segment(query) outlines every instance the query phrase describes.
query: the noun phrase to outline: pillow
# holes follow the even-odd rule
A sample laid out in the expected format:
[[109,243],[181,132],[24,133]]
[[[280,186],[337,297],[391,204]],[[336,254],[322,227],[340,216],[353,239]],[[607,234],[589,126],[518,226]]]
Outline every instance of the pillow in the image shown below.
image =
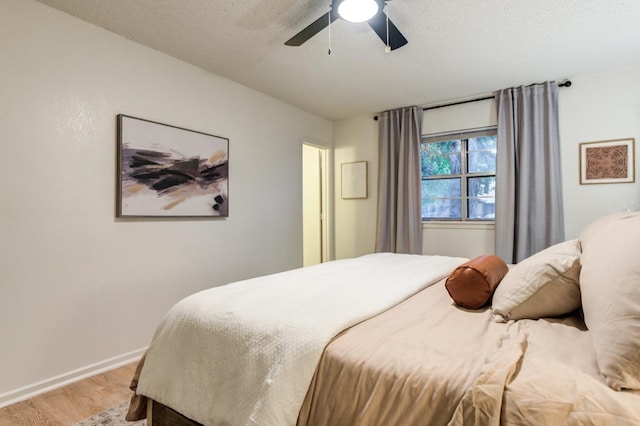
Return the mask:
[[561,315],[571,312],[580,306],[580,293],[579,282],[581,250],[579,241],[575,239],[554,245],[531,256],[512,266],[494,295],[492,305],[492,313],[496,322],[505,322],[509,320],[530,319],[536,319]]
[[626,389],[640,389],[640,212],[618,213],[602,217],[586,227],[580,235],[583,250],[582,267],[580,278],[585,322],[591,334],[598,366],[608,385],[615,390]]
[[475,258],[459,266],[450,274],[445,283],[446,289],[456,304],[468,309],[477,309],[485,305],[492,295],[496,287],[508,271],[507,265],[498,257],[494,255],[484,255]]

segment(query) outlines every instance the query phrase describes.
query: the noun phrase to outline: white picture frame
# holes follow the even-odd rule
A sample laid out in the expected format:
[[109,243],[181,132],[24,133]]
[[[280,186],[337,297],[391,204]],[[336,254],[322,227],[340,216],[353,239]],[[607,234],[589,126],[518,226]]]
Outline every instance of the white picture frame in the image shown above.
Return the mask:
[[356,162],[341,163],[341,195],[342,199],[364,199],[368,198],[368,161],[358,161]]

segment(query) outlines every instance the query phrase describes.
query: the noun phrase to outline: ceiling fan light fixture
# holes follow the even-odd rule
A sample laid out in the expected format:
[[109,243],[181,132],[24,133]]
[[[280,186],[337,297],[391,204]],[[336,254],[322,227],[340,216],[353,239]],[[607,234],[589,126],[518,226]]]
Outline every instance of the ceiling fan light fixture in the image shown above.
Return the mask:
[[340,17],[350,22],[354,22],[354,23],[367,21],[377,14],[379,8],[378,3],[374,0],[343,0],[338,7],[338,13]]

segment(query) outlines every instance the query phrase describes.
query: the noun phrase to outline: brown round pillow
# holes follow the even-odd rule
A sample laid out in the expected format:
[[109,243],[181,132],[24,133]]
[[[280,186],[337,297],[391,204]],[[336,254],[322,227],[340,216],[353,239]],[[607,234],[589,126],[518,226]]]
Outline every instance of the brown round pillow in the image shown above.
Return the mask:
[[445,286],[449,294],[457,305],[469,309],[477,309],[485,305],[491,298],[495,289],[508,271],[508,267],[502,259],[494,255],[481,255],[457,267],[449,276],[446,281]]

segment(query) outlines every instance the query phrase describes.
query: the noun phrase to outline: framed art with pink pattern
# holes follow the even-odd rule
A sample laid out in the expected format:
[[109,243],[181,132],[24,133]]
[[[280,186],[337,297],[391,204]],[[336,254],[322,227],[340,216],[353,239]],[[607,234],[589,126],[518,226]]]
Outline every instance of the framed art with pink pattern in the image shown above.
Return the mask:
[[635,170],[634,166],[635,160],[634,148],[635,142],[634,138],[622,139],[580,143],[580,184],[626,183],[630,183],[635,181]]

